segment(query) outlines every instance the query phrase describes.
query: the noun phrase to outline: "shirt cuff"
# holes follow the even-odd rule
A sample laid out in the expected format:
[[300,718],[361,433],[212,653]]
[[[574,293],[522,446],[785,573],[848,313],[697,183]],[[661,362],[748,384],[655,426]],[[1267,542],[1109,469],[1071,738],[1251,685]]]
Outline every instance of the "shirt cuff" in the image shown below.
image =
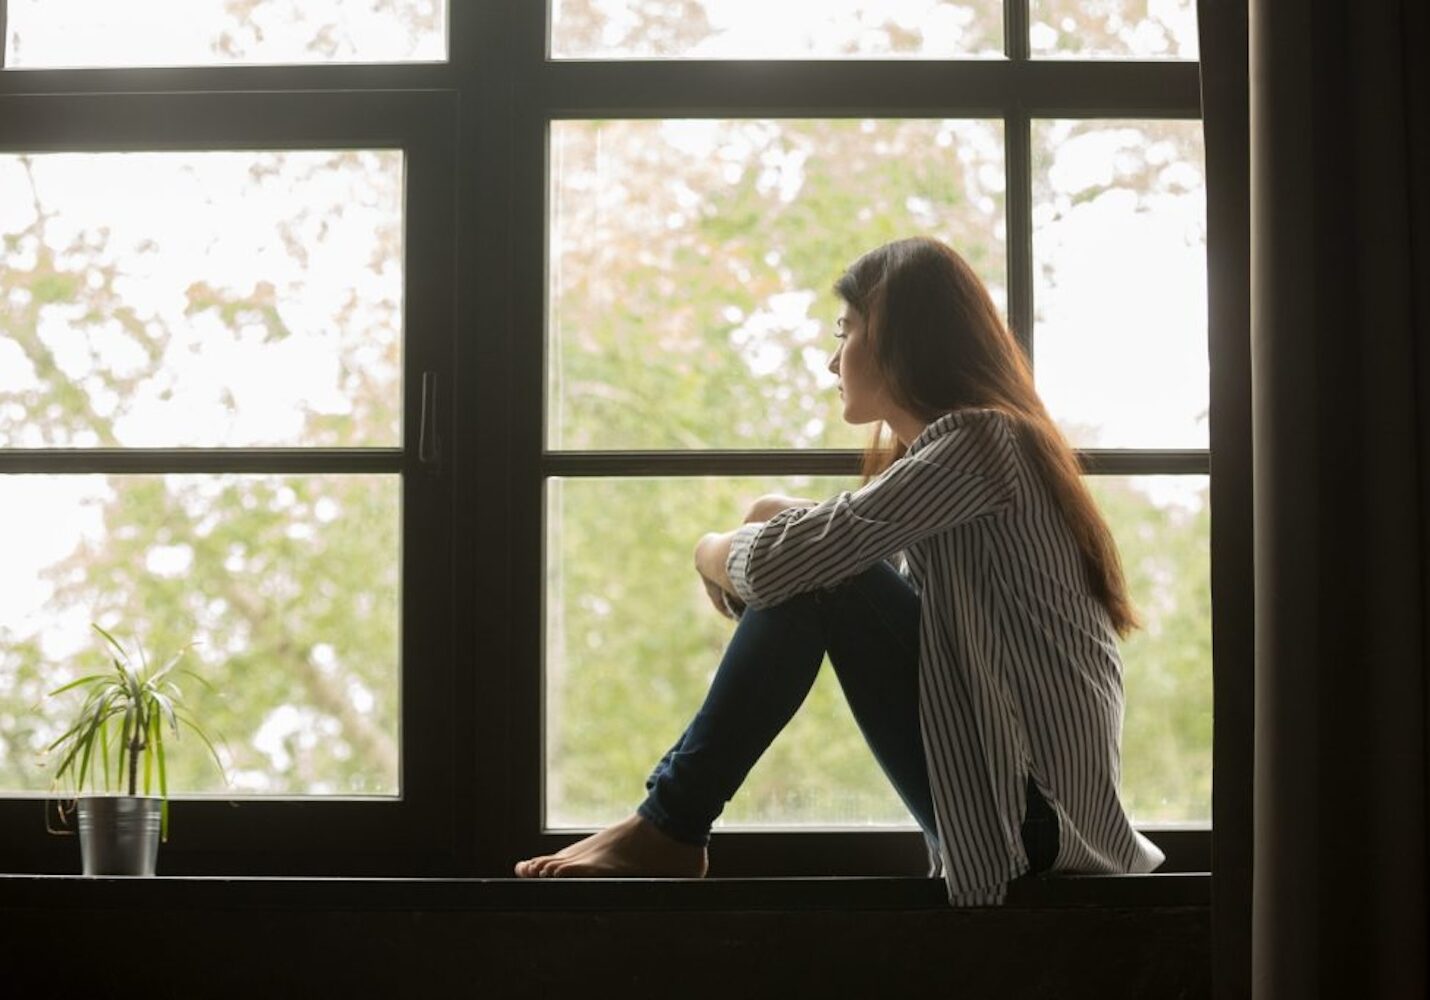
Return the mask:
[[737,596],[748,606],[757,607],[758,603],[747,577],[748,565],[755,541],[764,526],[764,522],[755,522],[743,526],[735,531],[731,540],[730,550],[726,564],[726,569]]

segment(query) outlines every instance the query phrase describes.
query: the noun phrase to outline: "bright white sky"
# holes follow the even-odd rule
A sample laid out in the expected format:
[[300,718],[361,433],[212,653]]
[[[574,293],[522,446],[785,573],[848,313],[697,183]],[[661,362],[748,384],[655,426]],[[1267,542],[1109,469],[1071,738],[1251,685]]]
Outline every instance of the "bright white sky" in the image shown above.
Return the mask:
[[[821,0],[816,4],[773,4],[766,0],[704,0],[702,5],[712,32],[687,49],[673,52],[624,44],[637,24],[642,0],[581,0],[605,17],[599,51],[561,45],[560,25],[563,0],[551,0],[557,23],[555,56],[580,58],[615,56],[711,58],[800,58],[823,55],[847,58],[851,45],[857,57],[887,58],[891,55],[916,58],[998,57],[1002,55],[1002,0]],[[1086,18],[1101,17],[1120,7],[1128,19],[1117,34],[1124,50],[1114,54],[1139,58],[1197,58],[1195,10],[1193,0],[1125,0],[1121,3],[1098,0],[1081,5]],[[1033,0],[1030,21],[1030,46],[1035,54],[1054,54],[1060,35],[1077,34],[1078,20],[1065,18],[1057,25],[1050,23],[1046,4]],[[916,51],[891,54],[886,26],[889,22],[922,40]],[[1146,11],[1146,18],[1136,16],[1139,7]]]
[[[255,5],[245,27],[225,11],[225,0],[8,0],[8,31],[5,66],[22,68],[103,67],[262,63],[436,61],[446,58],[447,42],[443,31],[414,34],[399,13],[368,0],[266,0]],[[447,0],[403,0],[400,13],[428,14],[439,3],[444,25]],[[324,27],[330,30],[336,49],[330,57],[307,47]],[[238,55],[215,54],[212,47],[224,29],[234,32]]]
[[[429,61],[446,57],[446,0],[405,0],[381,6],[370,0],[266,0],[253,6],[246,29],[235,39],[238,54],[215,56],[211,49],[219,30],[236,26],[220,0],[9,0],[8,67],[139,66],[200,64],[215,61],[238,63]],[[643,0],[585,0],[605,17],[601,51],[562,51],[558,28],[556,56],[743,58],[800,58],[812,55],[843,55],[851,44],[860,57],[890,57],[885,24],[891,22],[922,37],[919,51],[900,54],[917,58],[1000,57],[1001,0],[821,0],[816,4],[772,4],[767,0],[706,0],[702,3],[712,32],[688,50],[673,53],[622,48]],[[1126,20],[1118,33],[1123,55],[1138,58],[1198,58],[1194,0],[1122,0]],[[1053,25],[1044,0],[1031,0],[1030,44],[1033,54],[1059,55],[1058,37],[1077,33],[1079,22],[1069,17]],[[411,16],[429,17],[438,3],[440,31],[415,33],[408,27]],[[312,52],[307,44],[324,28],[332,40],[332,52]],[[1085,17],[1104,17],[1117,3],[1084,3]],[[551,0],[556,24],[560,25],[563,0]],[[975,42],[979,36],[995,40],[991,50]]]
[[[380,306],[400,313],[403,289],[401,268],[373,269],[379,227],[397,218],[402,166],[400,151],[367,152],[370,170],[387,179],[391,200],[353,183],[369,171],[325,169],[328,152],[242,152],[202,153],[46,154],[32,158],[35,189],[49,218],[46,242],[58,251],[97,227],[108,227],[112,258],[120,264],[116,290],[141,317],[153,316],[170,334],[163,365],[167,379],[147,382],[128,399],[99,398],[124,446],[296,445],[307,413],[346,413],[352,404],[339,388],[338,343],[344,332],[335,319],[350,300],[356,303],[351,333],[369,336],[374,355],[382,354],[382,337],[399,335],[377,317]],[[87,617],[59,623],[45,606],[51,588],[37,574],[101,530],[99,503],[105,495],[104,477],[0,476],[0,613],[0,626],[43,635],[47,654],[60,659],[90,644]],[[71,310],[48,307],[38,329],[64,374],[83,386],[98,369],[122,375],[142,361],[129,337],[74,336]],[[232,331],[211,311],[188,317],[186,289],[198,279],[226,292],[251,292],[261,281],[273,284],[289,338],[265,344],[265,328],[255,323]],[[21,231],[35,221],[29,182],[17,156],[0,156],[0,234]],[[0,390],[17,391],[38,385],[34,371],[16,346],[0,338]],[[7,417],[0,438],[21,446],[45,444],[39,423]],[[185,547],[161,547],[151,552],[149,570],[159,576],[183,575]],[[9,267],[33,267],[35,247],[23,244],[4,261]],[[303,205],[344,205],[341,217],[321,220],[304,214]],[[293,236],[307,260],[286,248],[279,227],[296,219]],[[255,193],[249,171],[258,162],[275,170]],[[353,443],[393,446],[400,440],[395,426],[388,438]],[[33,532],[34,523],[64,526],[59,531]],[[135,252],[148,239],[155,251]]]

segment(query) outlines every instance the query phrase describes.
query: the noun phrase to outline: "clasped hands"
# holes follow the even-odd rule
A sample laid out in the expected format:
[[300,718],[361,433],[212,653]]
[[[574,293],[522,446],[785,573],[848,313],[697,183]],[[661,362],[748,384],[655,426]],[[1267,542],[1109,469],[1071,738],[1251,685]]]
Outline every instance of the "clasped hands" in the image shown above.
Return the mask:
[[[727,565],[734,531],[708,533],[701,537],[695,548],[694,556],[695,566],[713,606],[723,617],[734,618],[743,610],[743,604],[736,594],[727,570]],[[756,500],[746,512],[743,523],[747,524],[766,521],[780,512],[789,508],[815,506],[818,501],[776,494],[767,494]]]

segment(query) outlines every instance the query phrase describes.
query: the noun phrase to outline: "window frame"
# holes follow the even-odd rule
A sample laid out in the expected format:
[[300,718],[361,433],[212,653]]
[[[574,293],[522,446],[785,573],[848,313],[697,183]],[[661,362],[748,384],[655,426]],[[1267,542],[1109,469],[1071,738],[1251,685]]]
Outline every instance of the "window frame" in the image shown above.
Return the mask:
[[[543,567],[545,484],[551,477],[733,475],[852,475],[858,469],[859,453],[845,450],[580,451],[547,449],[547,331],[548,137],[552,122],[583,119],[977,117],[1001,118],[1005,132],[1008,304],[1009,323],[1030,358],[1033,308],[1031,125],[1036,118],[1201,119],[1199,62],[1033,60],[1028,56],[1027,0],[1006,0],[1005,5],[1005,61],[804,60],[800,61],[594,60],[533,60],[524,45],[518,49],[525,64],[517,105],[517,161],[544,165],[520,191],[515,207],[514,258],[522,272],[515,284],[518,335],[513,361],[518,395],[540,401],[539,419],[517,420],[520,437],[513,454],[513,531],[521,547],[520,564],[536,552]],[[719,873],[733,876],[915,874],[927,870],[927,849],[919,831],[715,830],[711,854],[719,857]],[[539,723],[514,762],[515,787],[524,799],[516,811],[526,822],[512,833],[522,856],[552,852],[584,836],[586,831],[549,831],[533,818],[544,814],[544,707],[541,696],[544,585],[539,577],[527,583],[539,608],[520,607],[513,663],[536,663],[535,677],[513,676],[514,710]],[[1211,474],[1210,449],[1103,449],[1078,452],[1089,475]],[[1168,854],[1163,872],[1208,871],[1211,852],[1211,824],[1149,824],[1139,827]]]
[[[591,61],[548,59],[545,3],[449,3],[447,63],[26,70],[0,72],[0,148],[14,148],[25,135],[85,148],[120,127],[94,112],[68,121],[45,120],[46,101],[122,102],[151,133],[181,143],[218,135],[270,145],[281,132],[296,145],[318,145],[336,129],[322,111],[340,101],[354,111],[348,136],[407,135],[416,149],[440,150],[450,176],[424,194],[447,263],[422,278],[408,262],[407,460],[416,461],[415,414],[413,332],[425,323],[443,331],[431,360],[451,405],[441,416],[446,461],[439,476],[415,470],[409,478],[432,488],[420,526],[405,517],[404,552],[425,552],[433,575],[404,588],[404,796],[401,801],[245,801],[237,811],[219,801],[177,801],[174,839],[161,854],[161,873],[509,877],[513,860],[565,846],[580,835],[543,830],[542,644],[544,484],[552,475],[850,473],[857,461],[853,452],[554,453],[546,451],[547,135],[553,119],[605,117],[998,117],[1004,119],[1008,174],[1024,180],[1007,188],[1009,319],[1026,346],[1032,313],[1030,130],[1034,118],[1200,118],[1200,62],[1032,60],[1027,53],[1027,0],[1005,0],[1005,60]],[[1236,547],[1249,537],[1250,468],[1239,442],[1249,434],[1249,388],[1239,346],[1210,329],[1212,448],[1195,451],[1097,451],[1081,455],[1091,473],[1211,473],[1215,683],[1250,675],[1240,616],[1250,600],[1250,569]],[[717,876],[922,875],[928,859],[918,831],[716,831]],[[41,798],[0,798],[0,867],[8,871],[73,871],[74,842],[44,835]],[[1148,827],[1168,855],[1167,872],[1211,870],[1211,829]],[[1237,166],[1207,143],[1208,217],[1227,217],[1221,179]],[[1234,251],[1209,224],[1209,274]],[[430,314],[414,317],[413,281],[428,280]],[[430,747],[430,769],[414,775],[408,748]],[[171,119],[157,112],[172,100],[187,104],[189,115]],[[222,124],[222,109],[241,106],[251,113]],[[1225,312],[1212,285],[1211,322]],[[379,121],[369,110],[385,102],[392,114]],[[0,454],[0,474],[16,470],[8,454]]]
[[[175,841],[164,849],[164,871],[208,871],[242,855],[241,868],[268,871],[349,871],[382,854],[395,860],[429,852],[444,841],[439,832],[454,788],[442,737],[454,728],[454,712],[444,690],[452,683],[452,658],[447,651],[452,617],[451,602],[427,600],[410,581],[443,576],[450,561],[451,488],[440,463],[420,460],[422,372],[439,373],[439,387],[452,368],[454,225],[449,208],[455,196],[454,94],[388,91],[366,96],[314,91],[297,97],[283,93],[32,94],[0,97],[0,151],[44,153],[164,150],[399,148],[404,152],[403,440],[395,447],[319,448],[0,448],[0,474],[377,473],[400,476],[401,555],[400,764],[399,795],[390,798],[174,797]],[[44,809],[53,799],[13,794],[0,798],[0,855],[7,870],[66,871],[74,864],[73,842],[45,835]],[[344,830],[362,828],[362,844],[333,848],[353,840]],[[444,415],[440,406],[432,415],[441,438]]]

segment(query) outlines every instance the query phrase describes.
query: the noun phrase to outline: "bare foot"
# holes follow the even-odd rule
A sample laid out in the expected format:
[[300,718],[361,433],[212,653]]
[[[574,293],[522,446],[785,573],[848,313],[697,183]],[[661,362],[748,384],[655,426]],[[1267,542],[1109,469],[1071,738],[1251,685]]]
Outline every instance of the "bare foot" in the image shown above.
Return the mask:
[[517,862],[513,869],[518,877],[670,877],[703,878],[708,870],[708,851],[704,848],[682,843],[669,837],[638,814],[633,815],[569,846],[554,854]]

